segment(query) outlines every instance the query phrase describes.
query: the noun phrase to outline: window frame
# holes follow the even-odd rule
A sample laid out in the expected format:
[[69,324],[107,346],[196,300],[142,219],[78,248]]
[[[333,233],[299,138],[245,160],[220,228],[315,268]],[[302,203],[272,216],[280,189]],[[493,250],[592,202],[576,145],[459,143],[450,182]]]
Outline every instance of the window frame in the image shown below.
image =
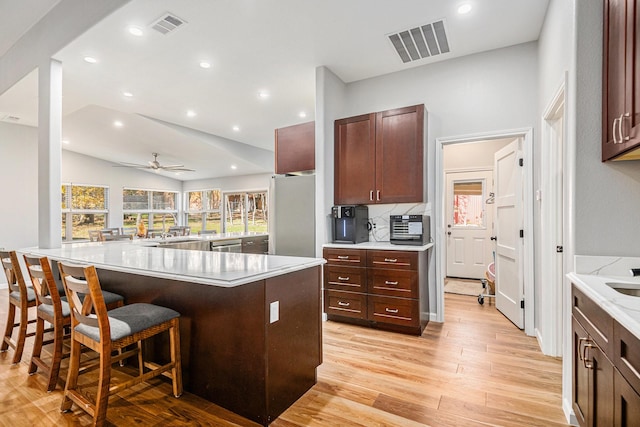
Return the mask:
[[[122,212],[123,228],[125,215],[147,215],[147,229],[151,228],[154,223],[154,215],[162,215],[171,214],[175,219],[175,225],[181,225],[180,220],[181,192],[176,190],[165,190],[144,188],[128,187],[122,187]],[[136,191],[143,191],[147,193],[147,209],[125,209],[125,194],[127,190]],[[174,205],[174,209],[154,209],[154,194],[158,193],[171,193],[175,195]]]
[[[73,231],[73,215],[105,215],[104,222],[106,227],[109,219],[110,205],[109,203],[110,189],[109,185],[97,184],[82,184],[70,182],[63,182],[60,189],[61,193],[61,234],[64,242],[74,242]],[[73,187],[87,187],[102,188],[105,190],[104,197],[104,209],[73,209]],[[66,188],[64,198],[62,196],[62,188]],[[62,235],[62,228],[63,222],[65,226],[64,233]],[[83,237],[76,240],[85,240]]]

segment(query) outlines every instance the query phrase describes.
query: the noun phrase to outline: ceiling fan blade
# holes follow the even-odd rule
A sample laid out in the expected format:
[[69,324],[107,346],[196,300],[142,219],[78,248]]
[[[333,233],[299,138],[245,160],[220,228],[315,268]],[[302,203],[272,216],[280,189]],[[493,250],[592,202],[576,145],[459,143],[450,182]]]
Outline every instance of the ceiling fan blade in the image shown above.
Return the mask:
[[123,167],[142,168],[147,168],[150,166],[138,164],[132,163],[120,162],[120,164],[116,165],[111,165],[114,167]]
[[195,172],[195,170],[187,168],[181,167],[177,167],[165,168],[163,167],[164,170],[171,171],[190,171]]

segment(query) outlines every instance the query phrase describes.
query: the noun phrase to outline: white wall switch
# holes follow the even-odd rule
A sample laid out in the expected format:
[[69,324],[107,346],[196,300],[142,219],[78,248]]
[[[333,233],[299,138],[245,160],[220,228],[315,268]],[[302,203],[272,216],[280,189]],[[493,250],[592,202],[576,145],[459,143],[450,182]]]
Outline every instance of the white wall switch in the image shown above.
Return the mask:
[[275,301],[275,302],[270,303],[270,323],[274,323],[279,320],[279,301]]

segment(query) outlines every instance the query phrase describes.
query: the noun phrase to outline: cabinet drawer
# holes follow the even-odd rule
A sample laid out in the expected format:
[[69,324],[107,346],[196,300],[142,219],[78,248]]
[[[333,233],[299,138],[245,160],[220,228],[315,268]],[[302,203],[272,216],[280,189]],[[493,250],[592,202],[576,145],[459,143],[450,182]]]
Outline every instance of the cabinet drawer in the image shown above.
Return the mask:
[[358,267],[364,267],[366,260],[366,254],[365,250],[351,249],[345,249],[325,248],[323,252],[324,257],[329,265],[346,265]]
[[369,320],[381,323],[388,323],[398,325],[415,327],[420,325],[418,301],[408,299],[369,295],[368,310],[369,308]]
[[608,314],[593,301],[572,284],[572,313],[576,319],[585,329],[590,336],[606,354],[612,354],[611,342],[613,335],[613,318]]
[[329,266],[325,265],[324,273],[325,283],[325,289],[330,289],[365,293],[366,275],[366,269],[357,267]]
[[614,336],[613,343],[614,349],[613,356],[614,364],[632,387],[635,389],[636,393],[640,393],[640,340],[617,322],[614,323]]
[[336,315],[361,319],[366,319],[367,317],[366,295],[357,293],[336,291],[334,290],[325,290],[325,312],[329,315]]
[[368,276],[369,285],[368,292],[372,294],[408,298],[418,298],[418,273],[415,271],[382,269],[370,269]]
[[245,238],[242,239],[242,252],[245,253],[264,254],[268,253],[268,236],[257,236],[259,237]]
[[370,267],[374,267],[391,269],[418,270],[418,253],[416,252],[368,250],[367,255],[367,265]]

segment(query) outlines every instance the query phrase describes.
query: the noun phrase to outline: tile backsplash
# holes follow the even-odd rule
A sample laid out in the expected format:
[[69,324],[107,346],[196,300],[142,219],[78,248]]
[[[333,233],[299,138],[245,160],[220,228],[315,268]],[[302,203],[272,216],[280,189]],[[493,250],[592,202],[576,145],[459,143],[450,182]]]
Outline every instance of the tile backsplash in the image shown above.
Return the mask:
[[[432,208],[430,203],[407,203],[405,204],[396,204],[368,205],[369,213],[369,220],[372,224],[372,230],[370,231],[369,238],[370,241],[389,241],[389,215],[423,215],[432,216]],[[433,228],[433,217],[431,223]],[[431,235],[434,235],[433,230]]]

